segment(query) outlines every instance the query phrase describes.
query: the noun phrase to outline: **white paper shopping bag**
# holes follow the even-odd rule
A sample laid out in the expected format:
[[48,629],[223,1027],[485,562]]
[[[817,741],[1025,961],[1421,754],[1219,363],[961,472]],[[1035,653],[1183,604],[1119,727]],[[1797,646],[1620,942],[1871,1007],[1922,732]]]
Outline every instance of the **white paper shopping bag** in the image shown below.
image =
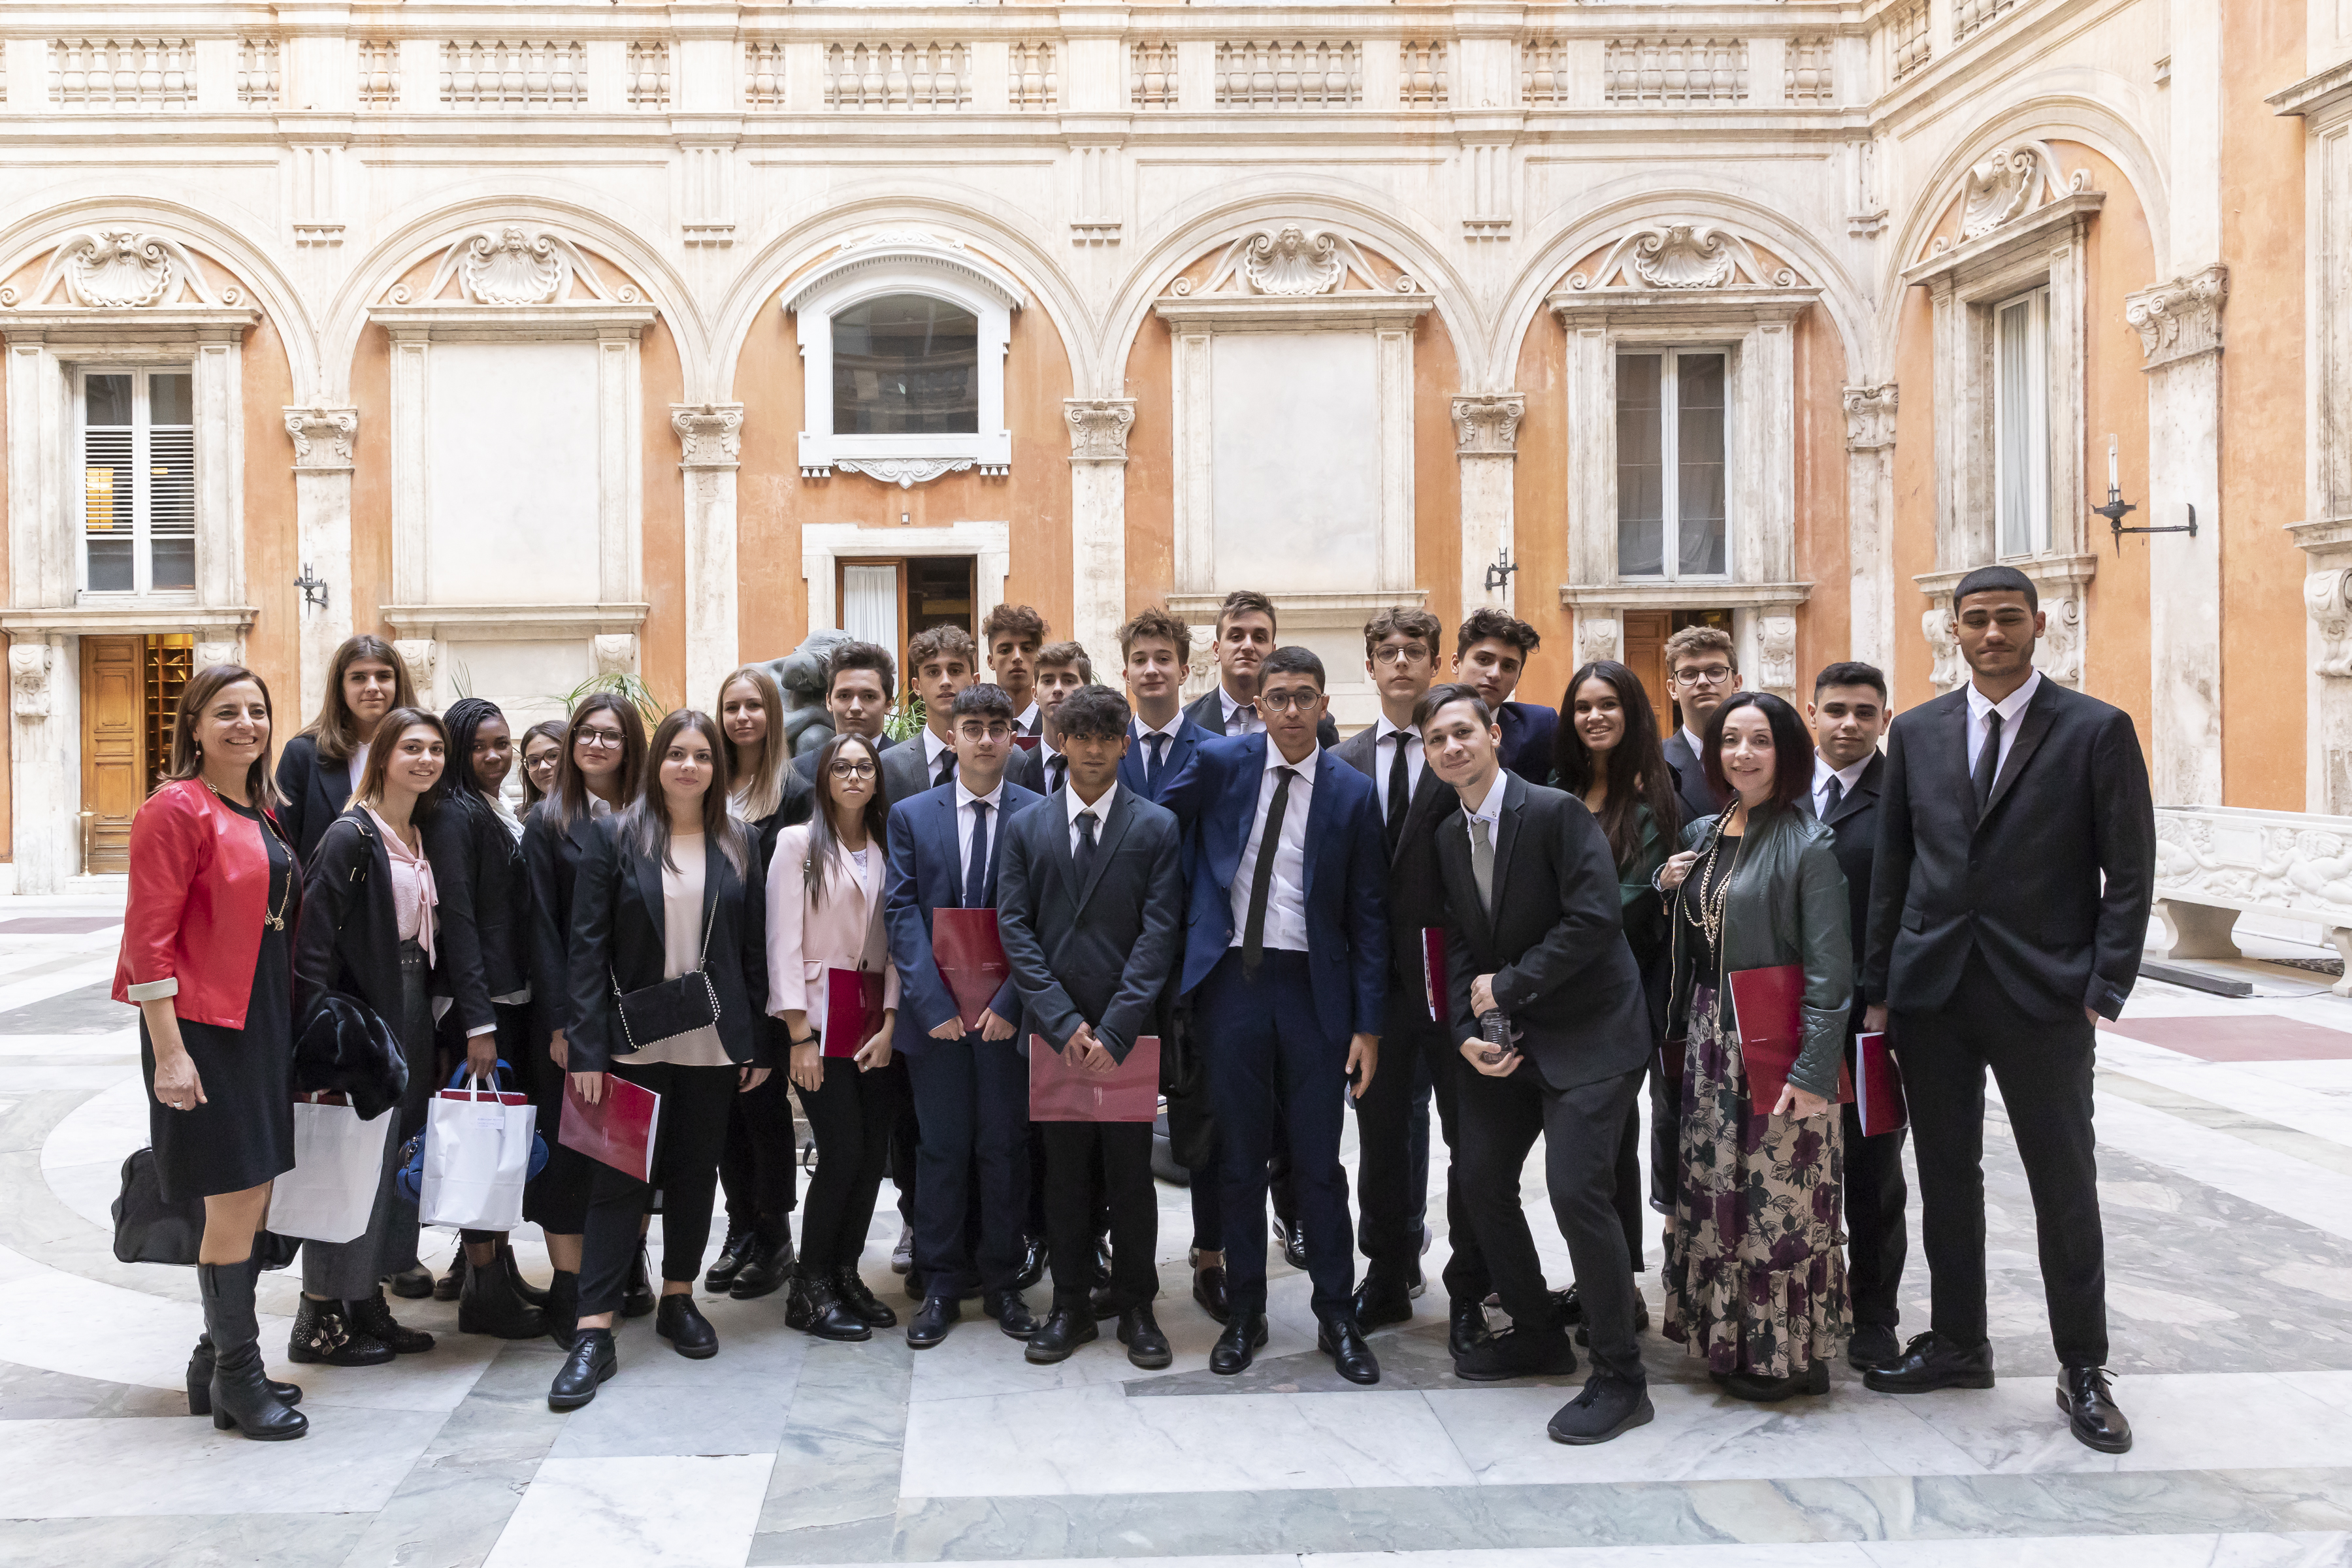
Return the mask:
[[521,1226],[523,1195],[536,1130],[536,1110],[524,1095],[487,1090],[452,1089],[441,1091],[429,1104],[420,1193],[421,1224],[505,1232]]
[[280,1235],[331,1243],[352,1241],[366,1230],[383,1173],[384,1150],[398,1117],[389,1111],[364,1121],[352,1107],[298,1100],[293,1106],[296,1167],[274,1181],[266,1227]]

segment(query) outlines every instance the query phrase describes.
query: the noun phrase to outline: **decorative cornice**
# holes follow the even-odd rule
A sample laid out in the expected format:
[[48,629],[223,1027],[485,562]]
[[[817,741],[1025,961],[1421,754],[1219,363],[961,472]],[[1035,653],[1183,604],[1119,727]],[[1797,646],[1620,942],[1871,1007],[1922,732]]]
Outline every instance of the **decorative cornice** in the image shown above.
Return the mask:
[[1127,438],[1135,418],[1135,401],[1131,399],[1065,399],[1065,414],[1072,445],[1071,460],[1123,464],[1127,458]]
[[741,404],[707,404],[697,405],[671,405],[671,424],[681,443],[680,468],[690,469],[727,469],[738,467],[744,408]]
[[348,471],[353,467],[352,447],[358,419],[354,407],[284,407],[284,426],[294,446],[294,467],[298,471],[315,472]]
[[1795,288],[1803,282],[1791,267],[1766,267],[1747,238],[1733,230],[1711,224],[1662,219],[1641,225],[1622,235],[1590,272],[1579,268],[1567,279],[1568,289],[1580,291],[1614,287],[1649,290],[1707,290],[1738,288]]
[[1843,391],[1843,403],[1848,425],[1847,445],[1850,451],[1872,451],[1888,448],[1895,444],[1898,391],[1897,384],[1892,383],[1873,386],[1847,386]]
[[1457,455],[1516,455],[1516,432],[1525,415],[1526,400],[1522,394],[1459,395],[1452,399],[1451,415],[1457,436]]
[[2126,296],[2126,321],[2140,335],[2147,371],[2207,353],[2219,353],[2222,347],[2221,314],[2228,294],[2228,268],[2219,263]]
[[883,267],[927,266],[952,274],[984,289],[1008,310],[1016,312],[1026,308],[1026,294],[1019,282],[992,261],[970,250],[961,238],[916,230],[885,230],[843,240],[830,256],[793,284],[780,300],[783,312],[796,314],[804,303],[849,274]]
[[[1201,285],[1180,276],[1168,287],[1168,294],[1178,299],[1233,295],[1297,300],[1362,292],[1412,294],[1425,292],[1412,278],[1402,275],[1385,286],[1367,256],[1351,237],[1331,230],[1314,230],[1294,223],[1248,234],[1231,241]],[[1352,277],[1360,289],[1348,287]]]
[[633,284],[607,289],[586,254],[572,239],[550,230],[531,230],[517,223],[462,234],[449,245],[422,296],[414,297],[405,283],[395,284],[383,296],[385,303],[396,306],[439,301],[453,286],[461,303],[501,308],[563,306],[573,301],[572,286],[575,279],[587,289],[593,303],[637,305],[643,297]]

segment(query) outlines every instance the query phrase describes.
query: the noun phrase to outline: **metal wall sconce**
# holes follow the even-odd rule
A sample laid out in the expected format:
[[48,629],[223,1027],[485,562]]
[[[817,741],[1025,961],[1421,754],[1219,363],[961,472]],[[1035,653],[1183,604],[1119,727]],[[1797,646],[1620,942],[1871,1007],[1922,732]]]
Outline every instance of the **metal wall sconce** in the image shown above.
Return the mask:
[[2136,505],[2122,500],[2119,489],[2116,438],[2111,436],[2109,454],[2110,481],[2106,504],[2092,509],[2093,514],[2102,516],[2108,521],[2118,555],[2122,538],[2126,535],[2142,535],[2185,532],[2193,539],[2198,531],[2193,503],[2188,506],[2189,521],[2183,525],[2126,527],[2121,521],[2124,515],[2137,509]]
[[305,606],[325,609],[328,605],[328,584],[315,577],[309,563],[304,563],[302,575],[291,584],[302,592]]
[[1520,564],[1510,560],[1507,544],[1499,548],[1496,561],[1485,568],[1484,587],[1488,592],[1507,591],[1510,584],[1510,574],[1520,570]]

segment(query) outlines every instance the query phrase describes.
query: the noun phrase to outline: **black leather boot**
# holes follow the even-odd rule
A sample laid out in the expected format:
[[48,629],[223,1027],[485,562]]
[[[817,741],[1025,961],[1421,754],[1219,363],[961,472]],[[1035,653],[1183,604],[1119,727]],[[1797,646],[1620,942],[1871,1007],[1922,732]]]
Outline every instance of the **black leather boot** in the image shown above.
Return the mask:
[[572,1348],[577,1331],[578,1307],[578,1274],[559,1269],[552,1273],[547,1301],[541,1311],[549,1336],[558,1346],[568,1351]]
[[869,1340],[873,1330],[840,1301],[830,1281],[802,1267],[794,1270],[787,1304],[786,1325],[827,1341],[852,1342]]
[[430,1352],[436,1341],[429,1332],[410,1329],[397,1322],[393,1317],[383,1292],[380,1289],[368,1298],[345,1302],[352,1323],[356,1330],[388,1346],[398,1354],[415,1354]]
[[665,1292],[660,1298],[656,1319],[656,1335],[670,1341],[677,1353],[689,1359],[709,1359],[718,1353],[719,1342],[714,1329],[700,1312],[689,1292]]
[[308,1430],[307,1417],[278,1400],[263,1374],[263,1361],[258,1350],[253,1274],[247,1262],[226,1265],[198,1265],[197,1275],[208,1335],[214,1347],[214,1364],[208,1388],[210,1412],[216,1430],[237,1429],[254,1440],[273,1441],[299,1437]]
[[307,1295],[300,1298],[298,1314],[289,1332],[289,1359],[299,1363],[321,1363],[349,1367],[377,1365],[394,1361],[395,1353],[388,1345],[357,1330],[351,1322],[341,1301],[315,1300]]
[[568,1356],[551,1384],[547,1402],[551,1410],[569,1411],[592,1402],[601,1383],[616,1374],[617,1363],[612,1330],[602,1328],[577,1329]]
[[707,1271],[704,1281],[705,1289],[715,1294],[729,1293],[738,1274],[749,1257],[755,1233],[750,1226],[739,1227],[730,1223],[719,1258]]
[[468,1261],[465,1244],[461,1241],[454,1252],[447,1271],[434,1284],[432,1299],[445,1302],[460,1299],[467,1270]]
[[[186,1374],[186,1386],[190,1414],[194,1416],[211,1414],[210,1384],[215,1365],[215,1350],[210,1335],[202,1334],[192,1353]],[[267,1385],[273,1395],[289,1408],[299,1405],[303,1391],[296,1384],[267,1381]]]
[[457,1322],[461,1332],[483,1334],[507,1340],[534,1339],[548,1331],[543,1311],[524,1302],[513,1290],[511,1279],[503,1265],[495,1263],[479,1268],[469,1268],[463,1279]]
[[831,1282],[836,1296],[844,1307],[855,1316],[871,1327],[885,1328],[896,1326],[898,1321],[894,1310],[876,1298],[865,1283],[854,1265],[845,1265],[832,1272]]
[[656,1302],[646,1247],[641,1242],[633,1264],[620,1310],[623,1316],[630,1318],[643,1317],[654,1311]]
[[498,1258],[516,1295],[529,1306],[543,1309],[547,1304],[549,1290],[531,1284],[522,1274],[511,1245],[502,1240],[498,1246]]
[[761,1299],[782,1288],[792,1277],[794,1259],[789,1238],[780,1241],[756,1232],[748,1242],[729,1293],[734,1300]]

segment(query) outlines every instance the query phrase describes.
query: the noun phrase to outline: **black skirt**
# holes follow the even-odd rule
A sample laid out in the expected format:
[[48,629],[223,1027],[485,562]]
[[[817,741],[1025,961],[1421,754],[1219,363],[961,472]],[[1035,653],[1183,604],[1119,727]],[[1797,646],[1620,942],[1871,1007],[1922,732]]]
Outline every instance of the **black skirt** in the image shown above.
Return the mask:
[[[295,1163],[292,1103],[291,931],[265,923],[243,1030],[180,1019],[180,1035],[201,1083],[205,1101],[184,1112],[154,1100],[155,1057],[142,1010],[140,1029],[142,1070],[149,1093],[150,1128],[163,1196],[171,1201],[233,1193],[258,1186],[292,1169]],[[266,845],[270,865],[268,910],[286,910],[294,861],[287,847],[261,824],[259,813],[223,801],[228,808],[253,822]]]

